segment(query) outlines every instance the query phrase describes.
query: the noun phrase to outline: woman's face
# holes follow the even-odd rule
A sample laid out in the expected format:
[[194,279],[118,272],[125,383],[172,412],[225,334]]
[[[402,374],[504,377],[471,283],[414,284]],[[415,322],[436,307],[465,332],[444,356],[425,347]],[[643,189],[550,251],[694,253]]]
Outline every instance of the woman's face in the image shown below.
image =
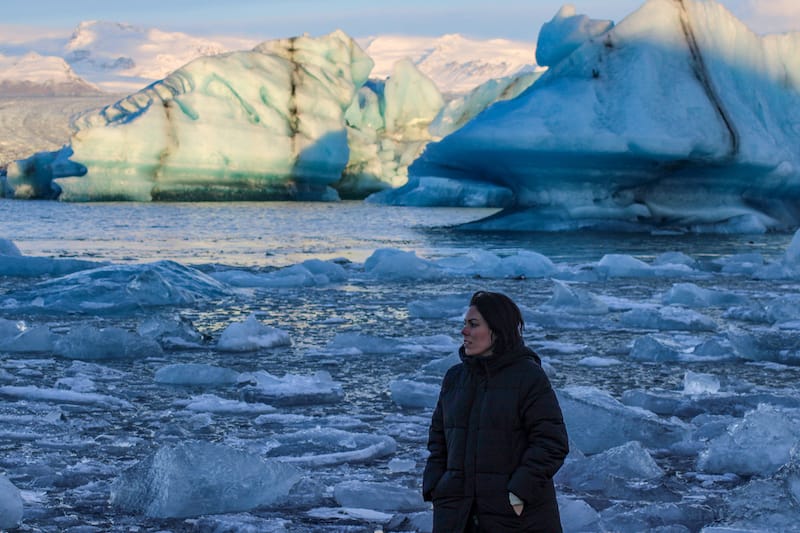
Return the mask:
[[473,356],[486,356],[492,354],[493,335],[488,325],[475,306],[470,306],[464,318],[464,326],[461,332],[463,337],[463,344],[466,355]]

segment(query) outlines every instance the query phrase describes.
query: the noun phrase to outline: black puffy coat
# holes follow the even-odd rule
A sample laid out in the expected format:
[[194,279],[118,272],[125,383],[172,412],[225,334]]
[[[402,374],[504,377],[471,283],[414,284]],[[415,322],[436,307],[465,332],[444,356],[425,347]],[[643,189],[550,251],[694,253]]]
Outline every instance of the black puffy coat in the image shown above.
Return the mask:
[[[428,446],[430,453],[423,475],[423,497],[434,505],[434,533],[456,533],[464,531],[472,513],[477,514],[480,531],[492,533],[517,532],[561,532],[560,517],[552,478],[561,466],[568,452],[568,437],[556,396],[536,354],[524,345],[510,352],[481,357],[466,356],[462,346],[460,353],[462,362],[449,369],[445,376],[430,427]],[[510,491],[525,502],[521,517],[515,514],[509,500]]]

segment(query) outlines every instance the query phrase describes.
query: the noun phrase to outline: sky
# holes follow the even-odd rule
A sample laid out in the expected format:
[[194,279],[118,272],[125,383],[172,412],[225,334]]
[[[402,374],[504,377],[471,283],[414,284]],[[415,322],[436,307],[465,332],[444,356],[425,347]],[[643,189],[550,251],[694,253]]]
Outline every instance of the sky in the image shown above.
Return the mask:
[[[497,38],[535,42],[540,26],[552,17],[565,2],[549,0],[354,0],[232,0],[199,2],[195,0],[138,0],[132,3],[103,0],[0,0],[3,5],[0,32],[22,35],[71,32],[82,20],[101,20],[187,33],[198,36],[236,36],[262,40],[308,33],[314,37],[340,28],[354,38],[388,34],[435,36],[453,33],[480,39]],[[722,0],[723,4],[754,31],[764,33],[800,30],[800,0]],[[571,2],[578,12],[599,19],[609,19],[618,22],[641,5],[644,0],[577,0]]]

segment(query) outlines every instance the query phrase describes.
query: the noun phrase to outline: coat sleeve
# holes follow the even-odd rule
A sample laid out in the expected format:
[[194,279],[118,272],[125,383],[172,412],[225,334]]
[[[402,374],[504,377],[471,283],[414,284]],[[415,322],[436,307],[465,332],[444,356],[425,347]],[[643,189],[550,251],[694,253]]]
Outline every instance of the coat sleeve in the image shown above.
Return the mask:
[[447,380],[447,376],[445,376],[431,421],[427,446],[429,454],[423,474],[422,492],[424,501],[431,501],[432,497],[431,493],[438,482],[446,470],[447,460],[447,450],[444,431],[444,423],[442,405],[442,396]]
[[539,500],[542,492],[564,462],[569,450],[568,437],[561,410],[556,395],[543,370],[538,365],[525,386],[521,390],[521,421],[527,437],[527,446],[517,470],[513,474],[508,485],[508,490],[530,504]]

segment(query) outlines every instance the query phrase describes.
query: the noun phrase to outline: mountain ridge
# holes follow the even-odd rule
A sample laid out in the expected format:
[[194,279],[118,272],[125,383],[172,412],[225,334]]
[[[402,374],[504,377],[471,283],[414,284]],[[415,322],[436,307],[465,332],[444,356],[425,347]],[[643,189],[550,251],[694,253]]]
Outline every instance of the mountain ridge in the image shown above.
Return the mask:
[[[92,93],[88,88],[82,93],[76,88],[83,83],[105,93],[134,92],[164,77],[197,57],[250,49],[265,41],[234,37],[202,38],[179,32],[169,32],[150,27],[141,27],[118,22],[89,20],[81,22],[70,35],[66,35],[61,39],[0,41],[0,58],[8,62],[19,59],[29,53],[38,54],[43,65],[50,64],[51,71],[41,68],[36,71],[14,71],[15,75],[2,77],[6,85],[28,89],[28,95],[44,92],[46,87],[64,87],[64,92],[51,94],[62,96]],[[458,34],[446,34],[439,37],[381,35],[355,39],[375,63],[370,77],[380,79],[388,77],[396,61],[407,57],[427,76],[431,78],[443,94],[463,94],[488,80],[535,69],[535,44],[504,39],[475,40]],[[69,78],[74,86],[62,85]]]

